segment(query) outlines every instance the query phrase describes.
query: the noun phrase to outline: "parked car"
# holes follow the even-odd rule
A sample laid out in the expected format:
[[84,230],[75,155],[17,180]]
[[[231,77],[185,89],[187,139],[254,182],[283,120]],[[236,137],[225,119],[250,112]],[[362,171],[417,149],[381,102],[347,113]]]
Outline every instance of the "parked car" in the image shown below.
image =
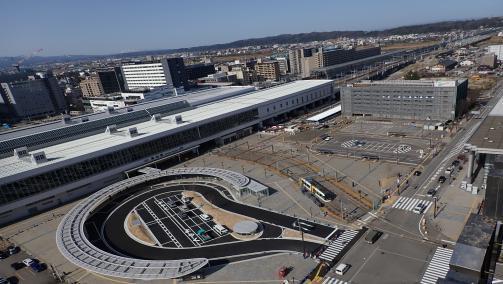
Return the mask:
[[38,262],[34,261],[30,264],[30,268],[34,271],[36,272],[40,272],[44,270],[45,270],[45,269],[44,265]]
[[8,251],[10,255],[17,254],[20,250],[21,249],[17,246],[11,245],[13,246],[9,246],[8,249]]
[[22,262],[25,266],[29,266],[36,261],[32,260],[34,259],[27,258],[22,261]]
[[9,257],[10,253],[9,255],[8,251],[0,251],[0,259],[7,259],[5,258]]
[[423,173],[422,172],[417,170],[414,172],[414,176],[419,176]]
[[27,266],[22,262],[15,262],[11,264],[11,268],[13,268],[15,270],[19,270]]
[[444,183],[446,181],[446,177],[444,176],[440,176],[438,180],[439,183]]

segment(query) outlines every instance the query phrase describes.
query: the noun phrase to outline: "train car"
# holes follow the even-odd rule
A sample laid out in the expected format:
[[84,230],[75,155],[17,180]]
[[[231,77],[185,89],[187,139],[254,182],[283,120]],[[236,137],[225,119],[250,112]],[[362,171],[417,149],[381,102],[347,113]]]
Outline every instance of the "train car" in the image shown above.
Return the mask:
[[313,194],[320,200],[326,203],[332,201],[335,197],[336,195],[311,177],[307,177],[305,178],[301,178],[300,181],[302,188],[306,189],[307,190]]

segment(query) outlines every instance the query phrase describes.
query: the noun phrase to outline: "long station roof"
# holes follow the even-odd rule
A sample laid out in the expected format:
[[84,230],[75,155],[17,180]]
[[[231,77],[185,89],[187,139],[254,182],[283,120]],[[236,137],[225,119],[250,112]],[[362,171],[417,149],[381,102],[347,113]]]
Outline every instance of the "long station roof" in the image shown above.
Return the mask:
[[[0,179],[14,175],[37,168],[45,167],[71,159],[92,154],[92,153],[114,147],[117,147],[135,140],[147,140],[149,136],[158,134],[216,117],[262,104],[280,99],[299,92],[324,85],[331,84],[332,80],[301,80],[267,89],[253,92],[212,103],[205,104],[190,110],[178,113],[175,115],[181,115],[183,122],[178,124],[174,123],[170,123],[164,118],[159,122],[147,121],[123,128],[119,128],[117,134],[112,135],[104,132],[90,136],[77,139],[37,150],[33,152],[44,151],[48,160],[49,161],[39,164],[32,163],[28,160],[21,160],[13,156],[0,159]],[[133,137],[126,136],[125,133],[129,127],[136,127],[140,135]]]

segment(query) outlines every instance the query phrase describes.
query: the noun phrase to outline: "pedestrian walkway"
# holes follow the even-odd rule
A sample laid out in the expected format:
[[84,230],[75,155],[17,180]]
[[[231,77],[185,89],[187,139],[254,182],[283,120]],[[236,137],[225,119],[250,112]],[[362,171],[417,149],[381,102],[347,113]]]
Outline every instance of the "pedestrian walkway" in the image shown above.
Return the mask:
[[422,204],[426,205],[426,209],[422,211],[425,213],[429,209],[432,204],[432,201],[425,200],[406,197],[401,196],[392,206],[392,208],[400,209],[403,210],[408,211],[412,211],[418,204]]
[[324,284],[347,284],[350,283],[342,280],[340,280],[330,277],[325,277],[323,282],[321,283]]
[[326,250],[321,254],[319,258],[322,260],[329,261],[333,261],[337,256],[346,246],[359,232],[360,231],[347,230],[342,233],[336,240],[330,242]]
[[445,278],[449,270],[449,264],[453,251],[452,249],[443,248],[438,246],[425,272],[421,281],[421,284],[432,284],[437,283],[438,278]]

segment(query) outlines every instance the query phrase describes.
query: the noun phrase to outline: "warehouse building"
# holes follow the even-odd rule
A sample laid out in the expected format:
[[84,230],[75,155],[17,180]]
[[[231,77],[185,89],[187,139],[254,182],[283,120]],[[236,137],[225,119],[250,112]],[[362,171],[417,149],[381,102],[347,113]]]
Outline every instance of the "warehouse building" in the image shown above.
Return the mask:
[[[198,104],[194,106],[182,99],[163,104],[141,105],[131,109],[113,110],[101,116],[83,117],[79,120],[67,119],[66,124],[70,127],[52,128],[45,133],[41,132],[33,133],[30,139],[11,134],[8,140],[0,139],[4,147],[11,147],[15,141],[17,146],[10,154],[0,159],[0,192],[0,225],[64,203],[95,191],[109,184],[119,181],[125,177],[125,172],[187,154],[196,154],[202,149],[209,149],[249,134],[262,128],[264,124],[272,124],[302,110],[323,102],[334,100],[334,91],[333,82],[329,80],[304,80],[290,83],[221,100]],[[39,138],[42,142],[36,143]],[[44,144],[48,146],[36,146]]]
[[457,80],[397,80],[375,81],[364,81],[346,86],[341,88],[342,115],[347,116],[370,116],[374,117],[385,118],[444,121],[452,120],[464,112],[468,82],[465,78]]

